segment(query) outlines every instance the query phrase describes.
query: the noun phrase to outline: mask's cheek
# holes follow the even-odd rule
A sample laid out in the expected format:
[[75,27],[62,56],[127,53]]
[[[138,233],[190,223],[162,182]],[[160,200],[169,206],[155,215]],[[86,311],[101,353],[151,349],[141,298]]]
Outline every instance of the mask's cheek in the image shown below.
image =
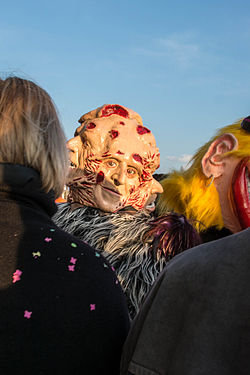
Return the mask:
[[242,228],[243,229],[250,227],[250,183],[249,168],[250,164],[249,162],[250,158],[245,158],[240,161],[235,170],[232,180],[232,198],[234,205],[234,209],[239,221]]
[[148,182],[141,182],[137,187],[132,190],[131,191],[126,202],[126,206],[131,206],[135,208],[137,210],[142,210],[145,206],[148,201],[151,194],[151,189],[150,182],[146,181]]

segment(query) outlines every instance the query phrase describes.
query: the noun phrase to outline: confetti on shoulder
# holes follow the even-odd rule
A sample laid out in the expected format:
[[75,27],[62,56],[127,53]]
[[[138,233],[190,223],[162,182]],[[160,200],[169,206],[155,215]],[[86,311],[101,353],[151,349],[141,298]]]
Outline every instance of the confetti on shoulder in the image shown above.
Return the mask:
[[24,313],[24,318],[30,319],[32,314],[32,311],[25,310]]
[[21,271],[17,269],[13,274],[13,283],[14,283],[20,280],[21,279],[22,271]]
[[90,311],[94,311],[96,309],[96,305],[94,304],[90,304]]
[[73,242],[71,243],[71,247],[76,248],[77,246],[77,244]]
[[52,228],[51,227],[50,232],[55,232],[55,230],[56,229]]
[[77,258],[71,257],[70,262],[70,263],[75,264],[76,264]]
[[103,263],[104,268],[108,268],[108,265],[105,263]]
[[46,242],[51,242],[52,240],[52,238],[48,237],[47,237],[43,240]]
[[68,270],[73,272],[74,270],[75,272],[75,265],[68,265]]
[[98,257],[100,257],[100,254],[97,252],[95,252],[95,256]]
[[36,251],[38,252],[32,252],[32,255],[35,259],[41,256],[41,255],[40,251]]

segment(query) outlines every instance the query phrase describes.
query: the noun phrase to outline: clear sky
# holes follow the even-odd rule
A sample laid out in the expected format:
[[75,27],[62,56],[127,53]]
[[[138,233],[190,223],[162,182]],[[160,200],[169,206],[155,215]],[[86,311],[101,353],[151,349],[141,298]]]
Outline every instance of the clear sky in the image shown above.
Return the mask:
[[120,104],[133,109],[141,115],[145,125],[153,131],[161,154],[161,166],[159,172],[168,172],[173,166],[177,168],[204,143],[212,136],[217,128],[231,123],[242,117],[250,115],[250,2],[246,0],[131,0],[122,1],[108,0],[55,0],[31,1],[10,0],[1,2],[0,19],[0,74],[3,78],[10,73],[34,80],[49,92],[58,108],[67,138],[71,138],[77,125],[77,121],[81,115],[105,103]]

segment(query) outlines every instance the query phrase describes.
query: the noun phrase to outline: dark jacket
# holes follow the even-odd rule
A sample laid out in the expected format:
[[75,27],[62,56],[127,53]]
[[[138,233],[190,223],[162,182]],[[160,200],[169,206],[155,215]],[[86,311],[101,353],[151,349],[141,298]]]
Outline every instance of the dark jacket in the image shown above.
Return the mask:
[[130,373],[140,375],[250,375],[250,240],[250,228],[237,234],[193,248],[174,258],[164,269],[145,302],[141,311],[135,320],[125,345],[122,361],[121,371],[122,375]]
[[125,300],[115,274],[106,260],[91,247],[57,227],[50,218],[56,211],[53,194],[46,194],[42,192],[38,173],[32,169],[17,165],[0,164],[0,223],[1,227],[0,238],[1,247],[0,258],[0,374],[33,374],[56,374],[118,374],[120,354],[129,327],[129,323]]

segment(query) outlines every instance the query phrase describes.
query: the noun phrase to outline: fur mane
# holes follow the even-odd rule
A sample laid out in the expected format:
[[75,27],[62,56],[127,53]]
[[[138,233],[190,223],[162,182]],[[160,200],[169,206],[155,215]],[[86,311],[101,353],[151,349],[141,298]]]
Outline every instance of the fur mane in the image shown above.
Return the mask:
[[65,203],[59,205],[58,211],[53,218],[54,222],[64,230],[80,238],[99,251],[105,256],[114,268],[121,286],[124,290],[131,319],[136,315],[145,297],[159,274],[163,269],[167,261],[165,256],[152,257],[151,244],[152,240],[144,238],[146,232],[150,229],[149,221],[153,218],[148,214],[139,210],[135,215],[125,214],[105,214],[96,209],[84,206],[71,211],[71,204]]
[[88,243],[89,245],[98,250],[106,257],[114,269],[126,296],[128,308],[131,319],[136,315],[145,297],[150,290],[154,282],[168,261],[178,254],[187,249],[197,245],[201,242],[200,238],[198,234],[184,216],[173,213],[169,213],[161,217],[155,218],[151,215],[143,211],[138,211],[133,214],[127,212],[111,213],[106,213],[94,208],[82,206],[74,210],[71,209],[71,204],[66,203],[58,205],[58,211],[53,219],[58,226]]

